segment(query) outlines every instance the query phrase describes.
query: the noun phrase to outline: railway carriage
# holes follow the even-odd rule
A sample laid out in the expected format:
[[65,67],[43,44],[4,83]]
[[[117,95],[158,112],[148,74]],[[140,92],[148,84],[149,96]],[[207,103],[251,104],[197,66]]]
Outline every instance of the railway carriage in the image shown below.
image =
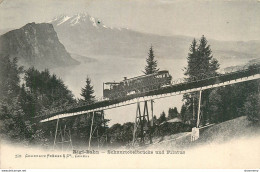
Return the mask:
[[114,99],[127,96],[129,95],[147,92],[158,89],[164,86],[171,84],[172,77],[171,76],[167,70],[163,70],[152,74],[139,76],[127,79],[126,76],[123,81],[119,82],[109,82],[103,83],[103,97],[109,99]]

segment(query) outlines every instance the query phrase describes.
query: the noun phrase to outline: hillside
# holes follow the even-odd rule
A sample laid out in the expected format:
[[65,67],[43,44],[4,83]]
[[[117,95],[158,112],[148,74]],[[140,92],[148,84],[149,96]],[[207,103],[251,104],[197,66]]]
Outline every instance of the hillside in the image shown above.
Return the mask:
[[163,141],[161,140],[155,140],[154,144],[146,147],[147,149],[156,148],[160,148],[162,147],[171,149],[174,148],[195,148],[199,146],[206,146],[212,144],[223,144],[242,139],[249,139],[257,137],[260,137],[260,126],[256,126],[251,124],[247,119],[246,116],[242,116],[231,120],[226,121],[222,123],[212,125],[208,127],[206,127],[200,130],[200,138],[194,142],[191,142],[190,139],[191,137],[190,132],[180,133],[173,135],[165,137],[164,137]]
[[26,67],[33,66],[40,69],[57,67],[61,66],[65,66],[78,64],[78,62],[72,58],[65,48],[60,42],[56,32],[51,24],[45,23],[38,24],[34,23],[29,23],[22,27],[22,28],[10,31],[0,36],[0,54],[3,56],[9,55],[12,57],[18,57],[20,63]]

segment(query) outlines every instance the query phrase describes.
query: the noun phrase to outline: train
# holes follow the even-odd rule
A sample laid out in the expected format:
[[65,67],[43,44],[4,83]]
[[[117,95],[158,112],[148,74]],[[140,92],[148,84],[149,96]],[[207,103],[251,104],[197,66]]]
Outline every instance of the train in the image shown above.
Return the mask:
[[106,99],[110,99],[108,100],[124,97],[131,95],[141,93],[148,92],[152,90],[155,90],[160,88],[171,84],[172,77],[167,70],[161,70],[152,74],[144,75],[143,75],[127,79],[128,78],[124,77],[124,80],[119,82],[109,82],[103,83],[103,97]]

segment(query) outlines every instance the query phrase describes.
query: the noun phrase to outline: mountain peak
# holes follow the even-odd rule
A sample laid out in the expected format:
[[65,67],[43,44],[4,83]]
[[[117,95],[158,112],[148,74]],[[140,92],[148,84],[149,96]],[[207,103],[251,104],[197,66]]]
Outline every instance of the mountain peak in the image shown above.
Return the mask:
[[18,57],[21,64],[27,67],[32,66],[39,68],[49,68],[61,66],[74,65],[79,63],[71,58],[70,54],[66,50],[59,40],[57,34],[53,28],[52,24],[46,23],[42,23],[38,24],[34,23],[29,23],[22,27],[22,28],[10,31],[0,36],[0,50],[1,54],[5,56],[8,55],[12,57]]
[[90,16],[89,14],[85,12],[86,13],[79,13],[72,15],[60,15],[54,18],[50,21],[47,23],[50,23],[54,25],[55,27],[59,27],[63,25],[73,26],[82,25],[89,28],[93,28],[100,29],[98,28],[105,29],[113,29],[110,27],[106,27],[108,26],[104,25],[100,19]]

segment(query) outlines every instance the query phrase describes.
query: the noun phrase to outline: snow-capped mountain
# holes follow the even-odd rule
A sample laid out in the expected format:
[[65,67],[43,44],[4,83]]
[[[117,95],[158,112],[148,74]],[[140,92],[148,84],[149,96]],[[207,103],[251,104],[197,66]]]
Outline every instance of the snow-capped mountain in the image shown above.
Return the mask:
[[[139,32],[123,28],[118,28],[110,27],[102,22],[102,20],[95,18],[85,13],[79,13],[81,14],[70,15],[62,15],[54,18],[50,23],[52,23],[58,35],[60,40],[65,46],[69,52],[81,55],[95,58],[101,56],[117,56],[122,57],[145,58],[149,48],[152,44],[154,46],[155,54],[158,58],[179,58],[186,59],[189,49],[191,43],[193,38],[185,36],[163,36]],[[209,40],[214,56],[218,59],[233,59],[248,58],[246,59],[258,58],[260,42],[258,41],[241,42],[231,41],[224,41]]]
[[[176,58],[185,55],[181,53],[187,49],[186,43],[192,40],[192,38],[183,36],[177,36],[173,39],[168,37],[162,36],[143,33],[127,29],[128,28],[121,28],[111,27],[103,23],[102,20],[93,17],[85,13],[79,13],[81,14],[70,15],[61,15],[48,22],[50,22],[53,25],[61,41],[65,46],[69,52],[86,56],[96,57],[97,56],[114,56],[127,57],[142,58],[146,57],[148,49],[151,45],[155,46],[156,52],[162,57],[169,57],[170,54],[174,55]],[[175,40],[179,42],[179,44],[174,44]],[[180,38],[182,42],[178,41]]]
[[101,21],[91,16],[90,16],[86,13],[81,13],[70,16],[66,15],[61,15],[57,17],[56,17],[52,20],[48,22],[51,23],[56,26],[64,25],[71,26],[83,25],[88,26],[92,26],[98,29],[99,28],[108,28],[108,27],[101,23]]

